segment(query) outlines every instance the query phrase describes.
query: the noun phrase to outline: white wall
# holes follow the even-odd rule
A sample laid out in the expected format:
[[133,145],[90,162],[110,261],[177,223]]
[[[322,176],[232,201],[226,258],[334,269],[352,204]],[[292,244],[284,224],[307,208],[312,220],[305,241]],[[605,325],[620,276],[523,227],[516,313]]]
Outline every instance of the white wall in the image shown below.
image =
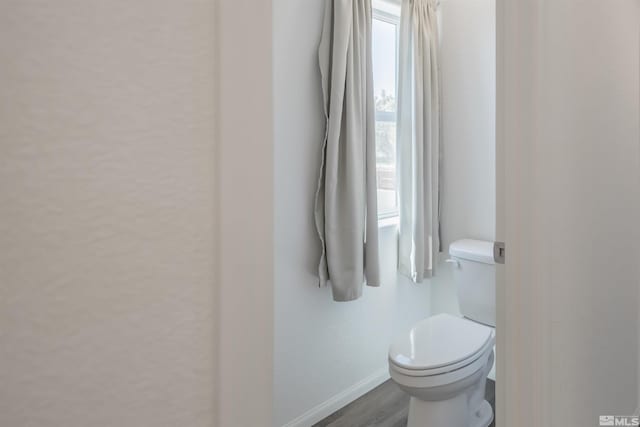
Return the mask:
[[196,0],[176,1],[15,1],[0,2],[0,223],[0,426],[158,426],[211,426],[214,422],[214,332],[213,299],[214,217],[214,29],[213,2]]
[[384,229],[381,234],[385,280],[381,288],[367,288],[359,301],[335,304],[331,298],[330,289],[317,287],[317,263],[319,255],[319,243],[315,230],[312,213],[324,129],[317,52],[322,20],[323,2],[315,0],[275,0],[274,5],[275,180],[275,346],[274,425],[281,426],[368,377],[385,374],[387,367],[387,350],[394,331],[409,328],[412,323],[429,315],[429,284],[414,285],[405,279],[396,279],[395,228]]
[[[445,256],[450,243],[460,238],[473,238],[493,241],[495,237],[496,211],[495,180],[495,85],[496,59],[495,0],[443,0],[440,7],[443,132],[442,153],[443,157],[442,186],[442,233]],[[434,312],[459,312],[455,291],[451,281],[449,265],[441,265],[438,277],[432,281],[432,308]]]

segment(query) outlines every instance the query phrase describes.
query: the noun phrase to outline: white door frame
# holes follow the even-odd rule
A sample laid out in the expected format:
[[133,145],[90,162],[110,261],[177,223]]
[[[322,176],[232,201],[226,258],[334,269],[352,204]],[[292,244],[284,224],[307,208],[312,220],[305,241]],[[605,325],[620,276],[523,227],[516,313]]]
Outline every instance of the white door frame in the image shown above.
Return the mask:
[[217,12],[216,27],[217,72],[216,153],[218,221],[217,228],[216,286],[217,362],[215,425],[219,427],[267,427],[272,425],[274,280],[273,273],[273,160],[272,51],[272,4],[270,0],[216,0]]
[[[548,246],[554,235],[548,208],[557,202],[545,189],[554,188],[545,169],[549,160],[549,146],[541,133],[550,129],[539,115],[549,103],[542,104],[545,96],[554,96],[539,76],[558,76],[544,69],[545,61],[554,60],[543,50],[553,42],[547,38],[549,19],[556,17],[550,12],[553,0],[497,0],[497,125],[496,129],[497,199],[497,240],[506,241],[506,265],[498,267],[497,300],[497,346],[496,419],[499,427],[553,426],[562,418],[551,400],[554,393],[565,393],[551,388],[560,383],[551,379],[552,372],[561,372],[552,357],[552,332],[555,324],[551,317],[559,314],[550,308],[555,294],[550,269],[561,266],[552,256]],[[605,26],[612,38],[621,34],[613,30],[617,17],[628,26],[629,22],[611,12]],[[567,71],[576,71],[572,62],[557,65]],[[619,13],[631,13],[630,1],[623,4]],[[604,95],[603,105],[614,105],[612,95]],[[600,64],[596,60],[592,63],[604,73],[612,69]],[[575,29],[584,30],[584,23],[566,22]],[[599,361],[583,364],[597,369]],[[629,280],[631,270],[626,270],[622,280]],[[618,155],[628,146],[617,144]],[[593,18],[588,14],[582,14],[576,20]],[[615,8],[615,1],[599,7]],[[638,231],[630,225],[629,236]],[[553,28],[558,31],[559,20],[555,20]],[[585,168],[573,172],[573,179]],[[557,339],[565,337],[561,332],[556,332]],[[572,20],[574,15],[568,14],[563,19]],[[633,156],[633,150],[628,149],[628,155]],[[578,60],[584,64],[584,56]],[[584,160],[578,155],[577,162]],[[612,168],[610,161],[605,167]],[[610,79],[603,84],[612,84]],[[582,7],[591,6],[585,2]]]
[[[545,396],[548,385],[545,366],[547,321],[544,288],[533,286],[535,273],[531,268],[532,264],[543,260],[530,258],[536,253],[536,248],[523,242],[534,242],[539,228],[545,225],[535,223],[535,199],[519,197],[521,193],[530,194],[531,184],[536,172],[533,164],[522,164],[523,152],[531,149],[533,132],[530,119],[534,105],[523,106],[522,99],[531,99],[530,92],[534,83],[533,74],[535,70],[531,54],[536,41],[531,36],[538,33],[535,28],[538,23],[535,4],[531,1],[513,0],[496,0],[497,66],[496,130],[497,228],[497,240],[507,242],[507,264],[498,267],[497,300],[497,345],[496,418],[499,426],[549,426],[549,412]],[[506,215],[506,205],[519,207]],[[522,260],[528,258],[530,262],[524,266]],[[517,315],[527,309],[527,315]],[[537,272],[544,274],[544,269]]]

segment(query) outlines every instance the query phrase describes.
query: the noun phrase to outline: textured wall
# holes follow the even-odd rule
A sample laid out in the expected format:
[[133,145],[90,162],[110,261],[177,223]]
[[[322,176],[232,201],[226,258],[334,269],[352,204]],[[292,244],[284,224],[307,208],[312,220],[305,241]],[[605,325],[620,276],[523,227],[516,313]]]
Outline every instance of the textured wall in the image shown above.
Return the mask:
[[0,3],[0,222],[0,426],[78,427],[209,426],[213,424],[214,333],[213,328],[213,58],[213,1],[125,0],[60,0],[55,2],[8,0]]

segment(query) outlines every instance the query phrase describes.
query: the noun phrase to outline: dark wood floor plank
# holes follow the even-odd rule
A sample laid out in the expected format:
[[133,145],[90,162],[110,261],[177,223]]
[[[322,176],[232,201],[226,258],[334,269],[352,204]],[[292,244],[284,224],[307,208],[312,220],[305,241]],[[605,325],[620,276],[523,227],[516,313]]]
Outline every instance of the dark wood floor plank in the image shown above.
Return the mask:
[[[407,422],[409,398],[393,381],[389,380],[382,384],[348,405],[335,412],[312,427],[405,427]],[[490,404],[495,408],[494,398],[495,394],[495,383],[487,379],[486,397]],[[494,427],[495,422],[489,427]]]

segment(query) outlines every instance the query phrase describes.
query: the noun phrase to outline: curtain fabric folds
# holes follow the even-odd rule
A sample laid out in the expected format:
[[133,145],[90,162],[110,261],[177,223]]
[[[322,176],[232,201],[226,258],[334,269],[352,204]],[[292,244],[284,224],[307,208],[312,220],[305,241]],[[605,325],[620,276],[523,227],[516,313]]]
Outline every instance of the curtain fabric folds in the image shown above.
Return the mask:
[[322,245],[322,253],[319,268],[320,285],[331,283],[334,301],[354,300],[361,296],[364,282],[371,286],[380,286],[379,267],[376,186],[375,124],[373,92],[373,78],[371,50],[372,28],[372,15],[371,0],[326,0],[324,22],[319,51],[319,57],[326,122],[326,132],[322,153],[322,162],[315,203],[315,221]]
[[437,0],[402,0],[400,31],[397,146],[400,214],[399,257],[398,264],[400,272],[418,282],[434,274],[440,247],[440,205],[439,201],[440,137],[440,87],[438,55]]

